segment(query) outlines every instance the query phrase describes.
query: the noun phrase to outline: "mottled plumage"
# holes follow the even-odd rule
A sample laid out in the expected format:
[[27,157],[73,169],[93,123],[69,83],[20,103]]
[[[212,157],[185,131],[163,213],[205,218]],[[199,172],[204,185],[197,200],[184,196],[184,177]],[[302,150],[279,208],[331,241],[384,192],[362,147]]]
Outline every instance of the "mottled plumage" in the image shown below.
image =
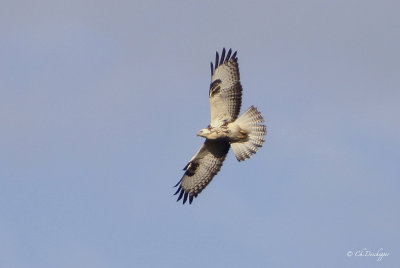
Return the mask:
[[193,197],[196,197],[209,183],[212,179],[219,171],[225,159],[230,147],[228,141],[224,141],[206,140],[202,147],[200,149],[184,168],[185,172],[184,176],[178,183],[180,185],[175,194],[179,194],[178,200],[184,197],[184,202],[186,202],[187,197],[189,194],[189,201],[191,204]]
[[223,50],[220,62],[218,52],[216,53],[215,70],[211,62],[211,71],[212,75],[209,96],[211,111],[211,126],[216,127],[220,126],[227,122],[232,122],[237,118],[240,112],[242,98],[242,87],[240,83],[240,77],[237,59],[236,56],[236,51],[231,57],[231,48],[228,52],[227,56],[225,58],[225,48]]
[[215,66],[211,61],[211,82],[209,92],[209,98],[211,110],[211,124],[206,128],[201,130],[198,135],[207,139],[199,150],[184,168],[185,173],[180,181],[174,186],[178,188],[174,195],[178,195],[178,201],[183,198],[183,205],[189,198],[189,204],[208,185],[215,175],[219,172],[231,145],[238,161],[243,161],[251,157],[265,141],[266,127],[260,123],[265,122],[260,112],[252,105],[242,116],[238,118],[240,111],[242,99],[242,87],[240,83],[239,66],[238,68],[237,52],[232,53],[231,48],[227,53],[224,47],[220,58],[218,52],[216,53]]

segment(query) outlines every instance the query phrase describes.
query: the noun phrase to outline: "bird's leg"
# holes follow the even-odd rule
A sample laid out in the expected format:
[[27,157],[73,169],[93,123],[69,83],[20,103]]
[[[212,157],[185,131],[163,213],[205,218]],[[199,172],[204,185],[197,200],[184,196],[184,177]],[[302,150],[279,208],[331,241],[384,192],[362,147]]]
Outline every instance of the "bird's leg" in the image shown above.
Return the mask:
[[238,137],[239,139],[243,139],[247,137],[248,132],[242,129],[239,130],[240,135]]

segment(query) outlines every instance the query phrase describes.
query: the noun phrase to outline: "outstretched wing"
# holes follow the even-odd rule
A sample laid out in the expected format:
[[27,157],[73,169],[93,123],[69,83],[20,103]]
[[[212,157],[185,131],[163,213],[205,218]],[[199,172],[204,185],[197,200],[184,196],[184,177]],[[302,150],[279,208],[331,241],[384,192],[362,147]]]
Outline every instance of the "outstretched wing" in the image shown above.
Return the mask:
[[230,146],[229,142],[225,141],[211,140],[206,140],[205,142],[196,154],[184,168],[185,172],[182,178],[175,186],[176,187],[179,185],[175,195],[179,193],[178,202],[183,196],[183,205],[189,196],[189,203],[192,203],[194,197],[195,197],[208,185],[215,175],[219,172],[229,150]]
[[237,52],[234,52],[231,56],[232,50],[230,49],[225,57],[225,49],[224,47],[220,59],[218,52],[216,53],[215,68],[211,61],[211,81],[209,93],[209,97],[211,109],[211,127],[217,127],[236,120],[240,112],[242,92],[242,87],[240,83],[240,79],[238,63],[236,56]]

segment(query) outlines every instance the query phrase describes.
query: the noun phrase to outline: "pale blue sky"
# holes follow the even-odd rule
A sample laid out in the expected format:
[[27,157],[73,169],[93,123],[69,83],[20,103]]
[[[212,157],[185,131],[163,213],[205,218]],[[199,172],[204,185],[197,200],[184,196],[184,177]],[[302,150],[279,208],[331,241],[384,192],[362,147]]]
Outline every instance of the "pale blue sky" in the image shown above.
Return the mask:
[[[307,1],[300,1],[113,1],[1,1],[0,9],[0,267],[360,267],[400,267],[400,182],[400,22],[398,1]],[[183,174],[182,169],[204,140],[195,134],[209,123],[208,87],[210,80],[209,63],[223,47],[237,49],[244,92],[242,112],[253,104],[263,113],[269,132],[264,147],[249,161],[238,163],[231,151],[219,174],[191,205],[176,204],[173,187]],[[372,257],[346,257],[347,252],[365,249],[376,251],[382,248],[391,255],[378,262]]]

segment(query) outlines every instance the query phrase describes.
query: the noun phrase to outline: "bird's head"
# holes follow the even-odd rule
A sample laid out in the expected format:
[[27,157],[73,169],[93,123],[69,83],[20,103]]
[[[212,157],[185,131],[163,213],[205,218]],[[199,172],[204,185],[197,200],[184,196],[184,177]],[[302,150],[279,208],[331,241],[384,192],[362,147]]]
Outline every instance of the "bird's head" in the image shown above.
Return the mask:
[[206,138],[211,134],[211,131],[207,128],[203,128],[205,129],[201,129],[197,134],[197,136],[200,136]]

